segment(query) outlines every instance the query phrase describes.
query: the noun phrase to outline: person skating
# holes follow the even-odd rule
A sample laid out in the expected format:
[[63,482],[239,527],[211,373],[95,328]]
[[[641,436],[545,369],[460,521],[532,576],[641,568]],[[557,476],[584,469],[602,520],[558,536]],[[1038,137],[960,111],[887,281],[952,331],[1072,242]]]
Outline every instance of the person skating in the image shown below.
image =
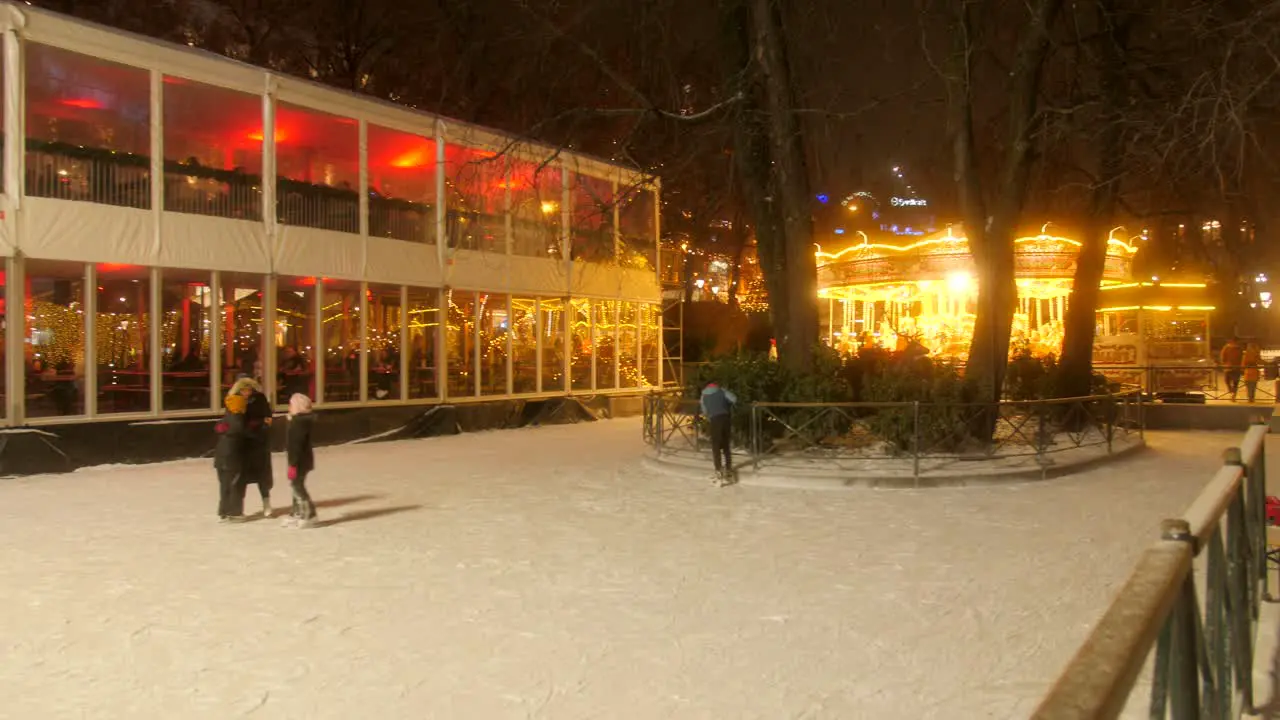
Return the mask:
[[286,451],[288,466],[288,476],[291,486],[293,499],[292,512],[282,523],[285,527],[309,527],[314,524],[316,513],[314,505],[305,485],[306,478],[314,468],[314,455],[311,438],[314,419],[311,399],[305,395],[298,393],[291,396],[289,406],[289,422],[286,434]]
[[738,399],[734,393],[721,387],[716,382],[711,382],[701,391],[700,406],[703,415],[709,420],[710,434],[715,472],[715,482],[721,486],[733,482],[731,439],[731,409]]
[[262,502],[262,518],[269,518],[273,515],[269,495],[273,485],[273,476],[271,456],[270,430],[273,412],[270,402],[257,382],[248,376],[241,376],[234,385],[230,394],[244,397],[246,401],[245,424],[244,462],[241,487],[246,490],[248,485],[257,485]]
[[1238,338],[1233,337],[1222,349],[1219,360],[1224,369],[1224,376],[1227,388],[1233,402],[1236,400],[1242,375],[1241,367],[1243,360],[1243,349]]
[[244,490],[242,476],[245,454],[245,410],[247,402],[245,397],[233,394],[224,399],[224,414],[214,429],[218,435],[214,464],[219,483],[219,497],[218,514],[220,522],[240,522],[244,520],[243,502]]

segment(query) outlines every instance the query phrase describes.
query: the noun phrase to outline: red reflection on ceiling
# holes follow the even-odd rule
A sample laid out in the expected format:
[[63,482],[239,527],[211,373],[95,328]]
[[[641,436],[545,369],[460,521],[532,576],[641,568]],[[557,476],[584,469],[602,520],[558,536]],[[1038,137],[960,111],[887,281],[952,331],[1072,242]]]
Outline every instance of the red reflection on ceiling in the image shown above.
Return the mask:
[[97,267],[98,272],[107,274],[124,271],[140,269],[140,266],[128,264],[112,263],[100,263]]
[[105,109],[105,105],[99,101],[89,98],[68,98],[60,101],[60,104],[70,107],[82,109]]
[[[277,127],[274,133],[274,142],[279,144],[287,140],[290,134],[283,129]],[[262,142],[264,139],[264,131],[262,129],[251,131],[246,135],[246,139],[257,142]]]

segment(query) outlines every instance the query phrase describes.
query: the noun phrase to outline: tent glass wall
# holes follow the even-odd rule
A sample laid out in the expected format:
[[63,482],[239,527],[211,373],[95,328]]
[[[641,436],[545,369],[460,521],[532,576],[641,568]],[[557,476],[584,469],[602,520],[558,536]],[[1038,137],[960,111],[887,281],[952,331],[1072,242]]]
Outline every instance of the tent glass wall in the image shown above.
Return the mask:
[[264,380],[263,363],[265,344],[263,325],[265,315],[264,294],[265,276],[243,273],[221,273],[220,289],[221,366],[223,370],[221,382],[223,393],[229,390],[238,376],[244,375],[251,377],[260,383]]
[[369,202],[368,210],[369,236],[432,244],[436,242],[436,207],[437,203],[436,180],[437,163],[436,142],[432,139],[371,124],[367,126]]
[[150,268],[141,266],[102,263],[95,266],[97,275],[95,333],[96,388],[98,393],[97,410],[98,414],[131,413],[148,413],[151,409],[151,341],[150,324],[153,316],[150,309],[151,293]]
[[399,286],[383,286],[371,285],[367,294],[368,312],[368,400],[373,401],[392,401],[401,399],[401,332],[403,327],[404,315]]
[[166,269],[161,272],[161,353],[162,411],[207,410],[211,407],[211,355],[215,302],[210,271]]
[[437,374],[437,339],[441,316],[437,290],[409,286],[408,291],[408,347],[407,352],[409,391],[409,399],[428,399],[438,397]]
[[292,394],[299,393],[315,398],[316,339],[318,330],[316,303],[320,289],[317,277],[277,277],[274,343],[277,355],[276,378],[277,405],[287,405]]
[[641,352],[642,374],[645,386],[658,386],[661,349],[660,345],[661,331],[661,309],[659,305],[651,304],[641,304]]
[[558,298],[542,298],[539,303],[540,326],[539,331],[541,338],[542,366],[540,392],[559,392],[565,390],[565,302]]
[[562,257],[561,245],[563,178],[559,165],[519,160],[511,162],[511,210],[513,230],[512,254],[535,257]]
[[573,299],[568,309],[570,317],[570,361],[571,389],[576,391],[593,389],[592,373],[594,346],[592,335],[592,327],[591,300]]
[[505,209],[507,196],[504,160],[495,153],[449,144],[445,151],[445,169],[447,224],[450,247],[502,254],[506,253]]
[[327,403],[360,401],[360,355],[361,348],[360,325],[360,283],[326,279],[323,284],[322,307],[322,344],[325,365],[323,401]]
[[479,341],[480,345],[481,395],[500,395],[507,394],[507,373],[509,357],[510,324],[509,297],[504,294],[480,293]]
[[30,42],[25,44],[26,174],[26,194],[33,196],[73,200],[136,208],[150,208],[150,77],[147,71],[52,47]]
[[262,170],[263,126],[262,101],[260,97],[171,76],[164,76],[163,90],[164,208],[169,211],[245,220],[260,221],[262,216],[261,174]]
[[274,134],[276,148],[278,213],[282,224],[351,233],[360,232],[358,191],[359,183],[359,126],[356,120],[282,103],[277,104]]
[[86,356],[85,347],[86,268],[85,264],[44,261],[27,261],[26,266],[26,284],[24,296],[26,352],[25,365],[26,416],[32,418],[59,417],[82,415],[85,411],[84,381]]
[[449,291],[446,339],[448,377],[447,384],[447,396],[452,398],[474,396],[476,392],[475,361],[476,345],[476,293],[468,291]]
[[512,392],[516,394],[535,393],[539,382],[537,369],[538,357],[537,299],[530,297],[512,297],[511,304],[510,339],[513,384]]
[[572,259],[576,261],[600,262],[611,261],[615,258],[615,244],[613,222],[613,185],[611,181],[581,174],[572,174],[571,181],[572,210],[571,215],[571,237]]
[[618,302],[609,300],[598,300],[593,302],[595,325],[594,341],[595,347],[596,376],[595,389],[613,389],[617,387],[616,377],[618,350],[617,317]]
[[657,250],[655,228],[655,208],[653,191],[646,186],[631,187],[623,194],[619,202],[619,231],[622,243],[620,261],[624,266],[653,271],[657,265]]
[[617,356],[619,364],[619,388],[635,388],[642,384],[639,365],[639,342],[638,303],[624,301],[618,303],[619,317],[616,336]]

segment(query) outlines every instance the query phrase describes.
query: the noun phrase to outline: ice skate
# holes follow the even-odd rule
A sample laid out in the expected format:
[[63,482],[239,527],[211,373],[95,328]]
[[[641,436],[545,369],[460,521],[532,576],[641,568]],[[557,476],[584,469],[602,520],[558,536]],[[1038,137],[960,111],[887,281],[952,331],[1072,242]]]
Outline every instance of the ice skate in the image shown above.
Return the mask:
[[316,522],[315,518],[307,518],[305,519],[299,519],[296,524],[297,529],[308,529],[316,527]]
[[264,519],[268,519],[272,517],[272,508],[269,499],[264,497],[263,500],[263,505],[262,516]]
[[244,523],[246,521],[246,517],[242,515],[238,515],[234,516],[226,516],[226,522],[232,524]]
[[284,528],[297,528],[301,519],[294,515],[290,515],[282,518],[280,525]]

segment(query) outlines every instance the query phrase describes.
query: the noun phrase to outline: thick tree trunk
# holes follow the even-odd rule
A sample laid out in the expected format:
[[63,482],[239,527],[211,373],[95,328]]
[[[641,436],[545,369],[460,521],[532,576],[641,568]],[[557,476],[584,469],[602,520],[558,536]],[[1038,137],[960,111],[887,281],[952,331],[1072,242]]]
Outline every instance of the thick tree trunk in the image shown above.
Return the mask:
[[[1103,124],[1096,148],[1098,153],[1097,174],[1092,192],[1090,213],[1091,221],[1082,242],[1073,279],[1073,287],[1065,318],[1063,347],[1056,390],[1060,397],[1079,397],[1091,394],[1093,345],[1096,332],[1096,311],[1100,294],[1099,288],[1105,269],[1106,253],[1115,217],[1123,169],[1124,129],[1120,118],[1109,112],[1101,118]],[[1112,8],[1113,3],[1102,0],[1097,5],[1100,28],[1108,28],[1101,40],[1099,77],[1102,106],[1109,109],[1126,108],[1128,97],[1125,76],[1126,50],[1129,34],[1128,20],[1117,15]]]
[[[969,245],[978,269],[979,293],[977,316],[965,374],[980,399],[999,400],[1008,361],[1008,349],[1016,300],[1013,242],[1025,200],[1034,153],[1033,148],[1041,75],[1050,46],[1050,30],[1062,6],[1062,0],[1035,0],[1011,70],[1008,149],[1002,163],[1001,180],[987,216],[975,159],[971,75],[975,51],[970,5],[962,5],[957,26],[957,61],[950,81],[956,172]],[[994,418],[976,431],[985,440],[994,428]]]
[[[739,187],[756,229],[758,259],[768,297],[770,318],[774,328],[779,330],[788,324],[787,266],[784,251],[785,240],[782,220],[778,210],[767,129],[761,119],[765,112],[762,100],[763,90],[755,73],[743,71],[732,74],[727,87],[728,94],[743,97],[733,120],[733,153]],[[751,18],[745,0],[720,0],[721,31],[724,65],[729,68],[746,68],[752,65]]]
[[749,0],[755,37],[755,58],[765,92],[769,138],[777,195],[774,202],[780,202],[784,235],[787,306],[786,323],[776,329],[779,333],[780,362],[794,369],[807,370],[812,369],[814,348],[818,340],[819,328],[810,184],[802,133],[795,109],[795,89],[791,74],[781,1],[777,0]]

